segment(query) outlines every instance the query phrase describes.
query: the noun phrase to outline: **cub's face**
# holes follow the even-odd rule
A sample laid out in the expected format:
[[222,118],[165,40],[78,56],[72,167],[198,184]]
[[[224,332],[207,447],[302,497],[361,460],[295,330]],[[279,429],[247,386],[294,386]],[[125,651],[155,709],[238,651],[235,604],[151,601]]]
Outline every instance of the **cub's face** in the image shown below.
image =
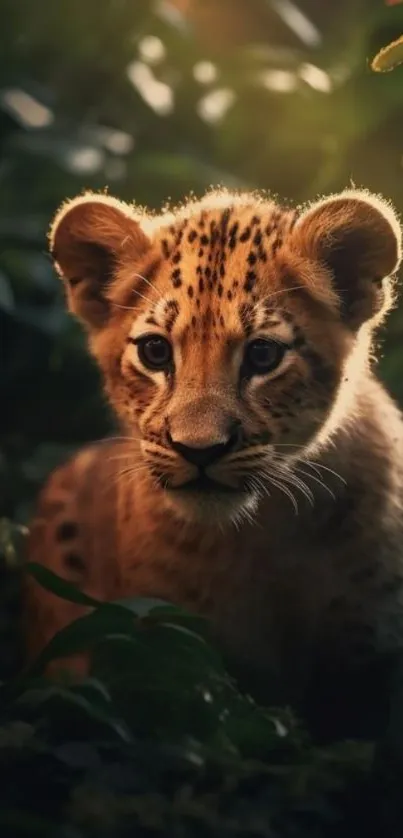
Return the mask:
[[298,269],[292,261],[275,254],[279,230],[269,233],[251,210],[229,217],[223,231],[223,217],[216,213],[194,216],[183,228],[179,225],[170,236],[165,229],[159,242],[161,260],[137,282],[131,302],[135,311],[116,314],[120,337],[119,377],[106,373],[109,394],[129,433],[140,436],[140,448],[153,476],[177,504],[199,504],[205,496],[228,507],[251,506],[258,494],[269,488],[270,478],[279,479],[279,464],[286,462],[311,442],[322,428],[335,401],[348,343],[338,326],[337,319],[305,294]]
[[[295,465],[324,441],[347,405],[348,394],[342,384],[348,367],[351,381],[366,359],[369,341],[356,338],[362,323],[378,316],[387,305],[388,288],[382,278],[396,268],[399,247],[389,207],[361,195],[347,196],[314,206],[300,216],[254,198],[210,197],[170,218],[140,218],[114,200],[89,196],[65,207],[56,219],[52,237],[54,257],[66,281],[70,307],[84,319],[90,329],[90,345],[102,369],[108,395],[143,463],[137,470],[152,479],[178,514],[186,517],[211,513],[234,518],[242,511],[253,510],[259,497],[275,485],[292,500],[299,478]],[[377,224],[385,243],[371,259],[367,248]]]

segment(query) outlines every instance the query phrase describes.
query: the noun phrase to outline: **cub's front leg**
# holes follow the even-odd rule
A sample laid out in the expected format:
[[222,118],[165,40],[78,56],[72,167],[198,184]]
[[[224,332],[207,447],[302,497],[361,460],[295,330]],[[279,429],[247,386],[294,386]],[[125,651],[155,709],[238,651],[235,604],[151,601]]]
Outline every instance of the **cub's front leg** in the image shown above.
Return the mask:
[[[105,493],[110,492],[103,507],[102,517],[98,511],[100,494],[95,492],[94,475],[96,448],[91,448],[82,452],[53,473],[39,496],[35,515],[31,524],[26,553],[27,561],[42,565],[96,599],[109,600],[117,596],[117,574],[115,568],[115,542],[114,535],[115,483],[111,481],[105,485]],[[88,613],[91,609],[68,601],[45,589],[32,577],[27,577],[24,584],[23,630],[25,639],[26,661],[29,666],[56,633],[78,618]],[[61,667],[84,673],[88,667],[83,655],[73,659],[57,662],[50,668],[55,671]]]

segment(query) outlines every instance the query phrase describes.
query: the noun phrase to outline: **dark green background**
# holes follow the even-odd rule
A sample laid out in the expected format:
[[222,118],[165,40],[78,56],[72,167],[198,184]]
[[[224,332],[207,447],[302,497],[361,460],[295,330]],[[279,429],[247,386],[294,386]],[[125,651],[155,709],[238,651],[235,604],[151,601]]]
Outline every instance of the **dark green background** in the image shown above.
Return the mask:
[[[176,202],[192,190],[199,195],[211,184],[268,189],[296,202],[355,183],[383,193],[403,212],[403,67],[387,74],[374,74],[368,64],[378,48],[403,33],[403,6],[388,7],[380,0],[295,0],[313,28],[309,44],[292,7],[290,28],[277,2],[266,0],[179,0],[175,3],[135,0],[0,0],[0,333],[1,337],[0,398],[0,513],[24,521],[35,490],[53,464],[81,442],[103,434],[111,425],[102,401],[97,373],[85,353],[80,328],[64,313],[62,293],[46,252],[46,230],[58,203],[86,188],[108,188],[119,197],[158,207],[169,197]],[[396,396],[403,402],[403,353],[400,347],[403,317],[402,307],[394,312],[382,344],[381,373]],[[172,95],[172,110],[163,114],[156,112],[130,80],[127,68],[140,61],[140,75],[149,74],[148,90],[155,96],[155,82],[164,83],[163,96]],[[222,89],[232,91],[234,101],[220,120],[210,124],[199,115],[202,98]],[[202,60],[214,63],[217,78],[204,85],[194,77],[194,69]],[[164,56],[153,65],[146,56],[149,35],[161,39]],[[277,91],[267,88],[267,80],[292,89]],[[325,70],[326,76],[314,72],[306,64]]]

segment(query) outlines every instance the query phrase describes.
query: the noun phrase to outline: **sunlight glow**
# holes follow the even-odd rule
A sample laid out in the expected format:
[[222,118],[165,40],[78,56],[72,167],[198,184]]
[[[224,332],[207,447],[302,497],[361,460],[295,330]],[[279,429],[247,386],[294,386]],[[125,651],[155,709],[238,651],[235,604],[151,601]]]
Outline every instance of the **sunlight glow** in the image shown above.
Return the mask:
[[310,47],[318,47],[323,39],[320,32],[317,28],[297,6],[290,0],[271,0],[272,7],[283,21],[299,38],[303,43]]
[[276,731],[277,735],[282,738],[287,737],[289,732],[288,730],[285,726],[280,720],[276,718],[272,718]]
[[199,101],[197,109],[199,116],[205,121],[213,124],[218,122],[223,119],[229,109],[236,99],[235,92],[228,88],[222,88],[212,91],[207,94]]
[[155,112],[162,116],[168,115],[174,109],[174,97],[172,88],[167,84],[157,80],[148,66],[142,62],[138,61],[134,61],[127,67],[127,74],[130,80],[144,100]]
[[98,149],[90,147],[81,147],[83,148],[69,149],[64,156],[64,161],[69,169],[74,172],[80,174],[94,174],[102,168],[104,164],[104,154]]
[[217,68],[213,62],[205,60],[206,61],[200,61],[194,65],[193,70],[193,75],[196,81],[202,84],[209,84],[215,81],[218,75]]
[[134,148],[134,138],[126,132],[102,126],[98,130],[102,143],[107,150],[117,155],[126,155]]
[[280,93],[291,93],[297,88],[297,78],[294,72],[287,70],[273,69],[265,71],[260,75],[260,79],[263,86],[272,91]]
[[45,128],[52,124],[54,117],[52,111],[39,102],[29,94],[20,89],[8,89],[1,92],[1,98],[8,111],[13,114],[24,127],[29,128]]
[[178,30],[187,31],[189,27],[187,20],[180,10],[172,3],[167,0],[160,0],[155,7],[155,13],[162,19],[170,25],[178,29]]
[[139,52],[142,59],[144,61],[151,64],[156,64],[160,62],[165,58],[166,52],[165,46],[160,38],[152,35],[142,37],[139,43]]
[[304,63],[299,69],[299,77],[307,84],[314,89],[320,92],[327,93],[331,92],[332,88],[332,82],[329,76],[325,71],[310,63]]

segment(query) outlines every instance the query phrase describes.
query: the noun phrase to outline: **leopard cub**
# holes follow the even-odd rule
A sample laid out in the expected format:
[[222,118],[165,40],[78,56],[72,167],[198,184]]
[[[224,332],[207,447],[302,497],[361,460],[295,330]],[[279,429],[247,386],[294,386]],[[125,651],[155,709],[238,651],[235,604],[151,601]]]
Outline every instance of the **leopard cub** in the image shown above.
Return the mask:
[[[393,208],[380,197],[353,188],[293,211],[260,196],[219,191],[157,216],[107,196],[88,193],[64,204],[57,214],[50,232],[51,253],[64,284],[68,307],[84,324],[90,351],[100,366],[107,395],[122,426],[122,436],[86,448],[52,475],[42,492],[30,534],[29,559],[41,562],[95,596],[106,600],[140,595],[164,598],[208,617],[218,644],[248,688],[271,702],[289,702],[316,720],[319,706],[326,730],[358,735],[368,698],[381,717],[386,704],[388,666],[403,640],[403,433],[400,413],[371,368],[373,334],[393,302],[393,277],[401,259],[401,229]],[[35,655],[54,633],[80,613],[80,608],[46,593],[32,582],[26,591],[26,616],[29,656]]]

